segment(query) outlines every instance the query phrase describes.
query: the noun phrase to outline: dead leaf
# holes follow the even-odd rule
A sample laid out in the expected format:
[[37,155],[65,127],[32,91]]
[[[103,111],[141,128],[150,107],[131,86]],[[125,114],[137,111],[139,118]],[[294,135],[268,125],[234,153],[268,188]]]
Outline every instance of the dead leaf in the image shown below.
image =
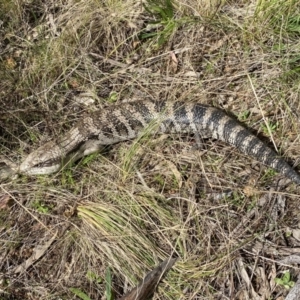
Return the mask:
[[5,64],[8,69],[12,69],[15,68],[15,67],[17,64],[15,60],[13,58],[9,57],[8,59],[7,57]]
[[10,206],[10,202],[12,202],[9,200],[12,200],[8,194],[3,194],[5,195],[0,196],[0,210],[3,210],[9,207]]
[[300,241],[300,229],[299,228],[291,229],[290,227],[291,233],[292,231],[292,236],[299,241]]
[[42,245],[37,245],[33,251],[31,256],[24,262],[15,268],[14,272],[16,273],[20,273],[25,271],[32,265],[40,258],[44,255],[47,250],[51,245],[56,238],[57,236],[57,232],[56,232],[49,241]]
[[162,278],[172,267],[176,261],[178,259],[174,258],[169,258],[164,261],[157,267],[149,273],[146,276],[139,284],[139,285],[132,290],[121,298],[118,300],[143,300],[147,299],[153,295],[158,284]]
[[176,73],[178,69],[178,61],[174,52],[172,52],[174,51],[170,52],[171,60],[171,65],[170,67],[172,68],[170,68],[173,73]]
[[262,192],[256,189],[252,186],[245,186],[243,190],[244,194],[248,197],[257,195],[261,193]]

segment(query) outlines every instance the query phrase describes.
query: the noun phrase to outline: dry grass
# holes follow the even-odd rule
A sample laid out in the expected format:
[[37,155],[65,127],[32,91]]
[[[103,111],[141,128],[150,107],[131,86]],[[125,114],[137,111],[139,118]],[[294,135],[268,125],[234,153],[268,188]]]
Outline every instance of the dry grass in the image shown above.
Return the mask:
[[[295,282],[300,268],[277,264],[281,258],[299,250],[299,188],[292,184],[276,186],[279,176],[223,143],[206,139],[201,149],[195,149],[194,137],[145,135],[143,139],[117,145],[102,155],[93,155],[53,176],[22,177],[2,184],[0,193],[1,263],[1,299],[78,299],[74,288],[94,299],[116,299],[136,283],[159,262],[170,256],[179,257],[178,262],[159,287],[154,299],[282,299],[288,292],[282,285],[276,285],[275,278],[281,278],[284,270],[290,272]],[[154,1],[145,1],[148,12],[140,1],[74,1],[12,1],[0,2],[1,37],[0,52],[0,104],[3,112],[0,116],[0,154],[14,162],[20,162],[27,154],[49,139],[62,134],[86,113],[112,102],[146,98],[197,101],[220,107],[233,114],[297,166],[300,150],[299,93],[300,3],[296,1],[222,1],[176,1],[173,11],[165,18],[160,10],[153,16]],[[93,102],[86,106],[77,99],[82,92],[93,96]],[[155,19],[159,25],[150,25]],[[35,259],[38,250],[41,257]]]

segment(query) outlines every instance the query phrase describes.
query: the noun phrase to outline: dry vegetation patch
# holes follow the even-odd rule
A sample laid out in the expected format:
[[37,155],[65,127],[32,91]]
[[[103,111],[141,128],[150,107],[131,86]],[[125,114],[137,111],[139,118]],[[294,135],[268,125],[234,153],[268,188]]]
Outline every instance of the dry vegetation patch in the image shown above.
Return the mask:
[[[91,155],[51,176],[22,177],[0,184],[0,212],[1,252],[0,279],[1,299],[117,299],[138,282],[149,270],[168,257],[179,257],[178,261],[159,287],[153,299],[282,299],[297,279],[299,268],[292,264],[280,264],[282,258],[300,252],[299,187],[286,182],[277,174],[225,144],[208,139],[198,148],[194,136],[146,135],[135,141],[118,144],[98,155]],[[111,103],[149,98],[190,101],[197,101],[222,108],[239,120],[297,167],[300,153],[299,130],[299,65],[300,3],[296,1],[169,1],[165,0],[127,1],[54,1],[1,1],[0,6],[0,149],[2,158],[18,163],[29,153],[47,140],[61,135],[83,116],[96,109],[103,109]]]

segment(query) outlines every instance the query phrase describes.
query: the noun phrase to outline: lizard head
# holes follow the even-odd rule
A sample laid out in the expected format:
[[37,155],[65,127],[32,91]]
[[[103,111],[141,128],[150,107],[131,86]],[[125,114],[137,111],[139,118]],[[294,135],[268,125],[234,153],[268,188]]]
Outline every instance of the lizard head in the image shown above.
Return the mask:
[[63,155],[62,151],[57,144],[51,141],[29,154],[25,160],[21,164],[19,168],[19,172],[25,174],[32,175],[45,174],[50,174],[56,172],[61,168],[61,164],[60,160]]

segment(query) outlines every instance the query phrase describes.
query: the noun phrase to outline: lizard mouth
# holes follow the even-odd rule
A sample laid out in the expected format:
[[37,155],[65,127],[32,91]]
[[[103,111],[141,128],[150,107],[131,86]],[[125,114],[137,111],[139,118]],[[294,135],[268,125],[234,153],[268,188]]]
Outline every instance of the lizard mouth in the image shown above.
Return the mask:
[[54,160],[50,160],[40,163],[34,165],[33,168],[49,168],[56,165],[60,165],[62,163],[62,159],[52,159]]
[[[76,149],[66,154],[64,157],[60,157],[52,159],[39,163],[35,164],[32,168],[33,171],[32,173],[34,174],[38,174],[33,172],[37,172],[40,168],[41,170],[40,174],[48,174],[59,171],[62,167],[67,165],[70,162],[76,160],[76,159],[78,152],[78,148],[80,148],[81,143]],[[44,169],[45,171],[47,173],[44,173]],[[56,170],[54,171],[49,171],[51,170]]]
[[20,165],[20,172],[26,174],[30,175],[41,174],[50,174],[59,170],[61,165],[61,159],[53,159],[51,160],[45,161],[40,163],[36,163],[32,165],[32,164],[24,162],[24,163]]
[[61,167],[61,164],[59,163],[54,164],[54,163],[47,165],[45,165],[44,162],[41,166],[37,165],[36,166],[29,169],[23,172],[28,175],[45,175],[54,173],[59,171]]

